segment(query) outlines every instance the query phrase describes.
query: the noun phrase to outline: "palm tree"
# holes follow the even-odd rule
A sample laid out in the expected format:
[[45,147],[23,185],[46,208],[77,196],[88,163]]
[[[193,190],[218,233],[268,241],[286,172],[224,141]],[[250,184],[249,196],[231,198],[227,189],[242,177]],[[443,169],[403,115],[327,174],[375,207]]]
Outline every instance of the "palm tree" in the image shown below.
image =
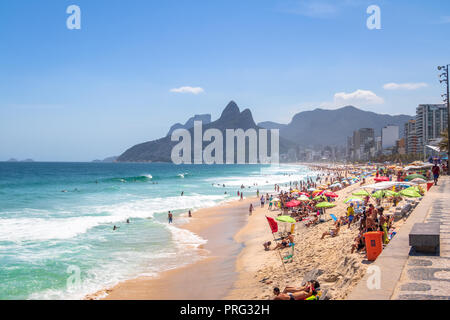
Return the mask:
[[439,142],[439,147],[441,151],[448,152],[448,131],[446,130],[441,133],[441,137],[442,139],[440,143]]

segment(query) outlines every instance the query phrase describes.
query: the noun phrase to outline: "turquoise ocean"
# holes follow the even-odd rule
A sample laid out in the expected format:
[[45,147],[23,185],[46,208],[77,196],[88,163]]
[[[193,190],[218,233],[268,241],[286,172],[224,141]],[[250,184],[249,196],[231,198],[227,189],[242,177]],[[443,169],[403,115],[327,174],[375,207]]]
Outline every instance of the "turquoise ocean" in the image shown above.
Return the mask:
[[[199,258],[199,246],[207,241],[179,226],[188,222],[187,211],[212,206],[237,199],[237,191],[244,185],[244,196],[256,196],[256,190],[272,192],[275,183],[282,184],[301,180],[314,175],[308,168],[298,165],[265,166],[259,165],[195,165],[108,163],[0,163],[0,299],[82,299],[86,295],[138,276],[153,276],[161,272],[194,262]],[[167,213],[170,209],[174,214],[174,224],[168,225]],[[114,225],[120,228],[113,232]]]

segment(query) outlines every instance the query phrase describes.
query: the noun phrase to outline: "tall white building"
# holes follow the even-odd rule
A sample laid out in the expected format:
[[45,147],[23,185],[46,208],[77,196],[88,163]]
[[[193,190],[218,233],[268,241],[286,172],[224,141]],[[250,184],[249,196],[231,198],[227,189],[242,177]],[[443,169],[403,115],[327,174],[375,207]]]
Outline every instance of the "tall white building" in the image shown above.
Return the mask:
[[399,140],[399,127],[394,125],[388,125],[382,129],[382,137],[381,135],[382,141],[382,148],[385,149],[391,148],[396,146],[396,141]]

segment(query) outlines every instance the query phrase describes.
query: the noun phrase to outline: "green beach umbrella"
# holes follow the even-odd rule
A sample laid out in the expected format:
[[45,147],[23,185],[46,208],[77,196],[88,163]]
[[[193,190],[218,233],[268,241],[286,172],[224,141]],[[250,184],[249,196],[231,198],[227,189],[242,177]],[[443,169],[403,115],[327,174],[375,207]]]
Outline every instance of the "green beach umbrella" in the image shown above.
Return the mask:
[[418,191],[413,188],[408,188],[399,192],[399,194],[406,197],[417,198],[422,197],[422,196]]
[[326,197],[322,196],[318,196],[312,199],[315,201],[325,200],[324,199],[326,200]]
[[398,193],[394,192],[390,190],[379,190],[372,194],[372,196],[377,199],[388,197],[398,196]]
[[424,175],[417,174],[413,174],[408,176],[407,175],[406,180],[410,180],[408,181],[419,178],[420,179],[426,180],[426,177],[422,176]]
[[316,205],[317,208],[331,208],[337,206],[334,204],[332,204],[328,202],[323,202]]
[[344,203],[359,202],[363,202],[364,200],[362,198],[355,196],[351,197],[350,197],[345,200],[344,199]]
[[355,196],[370,196],[370,194],[365,190],[362,189],[358,191],[352,194]]
[[296,220],[289,216],[280,216],[276,218],[276,220],[281,222],[292,223],[292,224],[296,223]]

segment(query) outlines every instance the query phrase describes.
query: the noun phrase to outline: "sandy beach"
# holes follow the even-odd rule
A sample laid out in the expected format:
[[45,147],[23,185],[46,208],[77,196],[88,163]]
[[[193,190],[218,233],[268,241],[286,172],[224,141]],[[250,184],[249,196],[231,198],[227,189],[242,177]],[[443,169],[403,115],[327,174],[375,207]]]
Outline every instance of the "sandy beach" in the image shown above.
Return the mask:
[[[181,226],[199,235],[209,241],[200,250],[201,259],[196,263],[164,272],[153,278],[141,277],[120,283],[114,287],[106,289],[86,297],[86,299],[128,300],[170,300],[193,299],[215,300],[219,299],[234,300],[258,300],[271,299],[274,286],[282,288],[288,285],[300,286],[305,276],[315,272],[323,290],[327,291],[328,298],[340,300],[345,298],[363,276],[369,264],[364,253],[350,253],[351,247],[358,232],[358,227],[354,225],[349,228],[343,225],[338,237],[321,239],[322,233],[333,228],[333,221],[328,214],[333,213],[338,217],[345,215],[347,205],[342,201],[361,188],[359,182],[336,192],[339,196],[335,202],[336,207],[326,210],[325,218],[326,222],[307,228],[304,222],[298,222],[295,231],[295,253],[293,261],[282,265],[278,250],[264,251],[262,243],[274,240],[265,216],[276,217],[279,211],[260,208],[259,200],[255,195],[241,201],[234,201],[218,206],[196,211],[190,223]],[[248,208],[251,202],[256,210],[249,217]],[[397,232],[403,221],[394,222]],[[366,185],[374,182],[373,178],[367,178]],[[280,254],[286,254],[281,249]]]

